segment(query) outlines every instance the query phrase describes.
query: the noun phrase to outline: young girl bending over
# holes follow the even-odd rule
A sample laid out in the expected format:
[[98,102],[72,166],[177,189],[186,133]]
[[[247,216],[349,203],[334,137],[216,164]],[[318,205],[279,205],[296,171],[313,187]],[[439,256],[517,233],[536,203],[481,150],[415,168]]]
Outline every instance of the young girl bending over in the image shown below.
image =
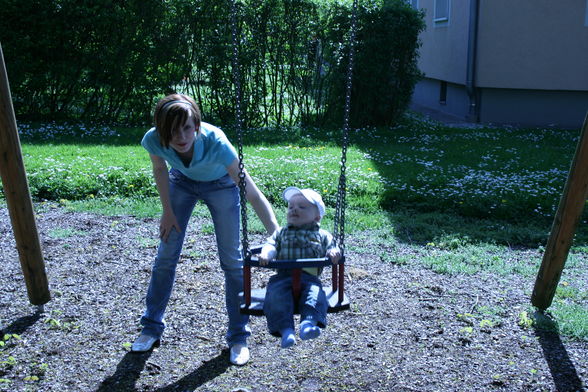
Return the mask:
[[[143,352],[158,344],[165,328],[164,313],[172,291],[176,268],[183,244],[188,222],[196,202],[202,201],[210,211],[214,226],[220,264],[224,273],[226,309],[228,314],[228,328],[225,338],[230,349],[230,360],[233,364],[243,365],[250,359],[246,341],[250,333],[247,316],[239,313],[239,293],[242,289],[242,259],[239,236],[240,203],[239,192],[236,184],[239,180],[239,162],[236,151],[220,128],[201,121],[200,110],[193,99],[185,95],[173,94],[162,99],[156,104],[154,116],[155,127],[146,132],[141,144],[149,152],[153,169],[153,174],[163,210],[159,229],[160,242],[152,270],[151,278],[146,297],[146,308],[141,319],[142,332],[132,346],[132,351]],[[270,234],[278,228],[274,213],[269,203],[249,175],[245,173],[247,199]]]

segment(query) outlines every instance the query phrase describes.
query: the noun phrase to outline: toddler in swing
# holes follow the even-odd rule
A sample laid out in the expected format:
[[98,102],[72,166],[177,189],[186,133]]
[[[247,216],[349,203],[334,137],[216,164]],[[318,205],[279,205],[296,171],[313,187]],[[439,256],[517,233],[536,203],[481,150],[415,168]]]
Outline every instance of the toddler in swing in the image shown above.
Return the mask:
[[[336,265],[341,257],[340,249],[336,246],[330,233],[320,227],[320,222],[326,210],[321,196],[313,190],[288,187],[283,193],[283,197],[288,204],[287,217],[287,225],[275,231],[263,247],[258,258],[262,266],[274,259],[293,259],[327,257]],[[281,336],[281,348],[287,348],[292,346],[296,343],[294,327],[294,299],[292,293],[292,269],[278,269],[276,274],[269,279],[264,304],[264,309],[270,333],[276,336]],[[321,268],[304,268],[300,276],[300,296],[298,303],[300,314],[300,339],[305,340],[317,338],[321,333],[320,328],[326,327],[327,300],[319,277]]]

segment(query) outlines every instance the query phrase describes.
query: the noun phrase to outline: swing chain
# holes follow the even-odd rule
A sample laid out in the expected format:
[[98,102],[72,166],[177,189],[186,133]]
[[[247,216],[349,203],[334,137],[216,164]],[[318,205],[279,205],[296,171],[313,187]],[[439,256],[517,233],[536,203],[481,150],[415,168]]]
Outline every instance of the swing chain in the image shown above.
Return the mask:
[[351,25],[349,40],[349,59],[347,73],[345,102],[343,128],[342,147],[342,151],[340,169],[340,176],[337,194],[336,209],[334,219],[334,236],[335,240],[344,255],[345,226],[346,192],[346,160],[347,148],[349,141],[349,128],[351,104],[352,78],[353,74],[354,50],[356,31],[356,22],[357,16],[358,0],[354,0],[353,5]]
[[238,47],[237,20],[237,11],[236,0],[233,0],[231,8],[231,21],[232,43],[233,48],[232,69],[235,91],[235,104],[236,128],[238,139],[239,178],[240,209],[241,215],[242,241],[241,239],[243,257],[247,258],[251,256],[249,247],[247,222],[246,181],[246,177],[244,167],[243,142],[242,117],[241,106],[241,84],[239,72]]

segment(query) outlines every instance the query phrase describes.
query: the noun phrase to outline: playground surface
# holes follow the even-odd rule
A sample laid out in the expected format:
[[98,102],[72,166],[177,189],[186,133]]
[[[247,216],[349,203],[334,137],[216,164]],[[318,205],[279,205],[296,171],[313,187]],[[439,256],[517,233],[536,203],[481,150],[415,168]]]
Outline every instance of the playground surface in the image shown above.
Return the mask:
[[[290,349],[280,349],[278,340],[267,332],[264,318],[251,317],[251,361],[243,367],[230,366],[224,340],[226,317],[224,309],[223,278],[216,256],[216,247],[208,220],[193,218],[177,273],[177,280],[166,318],[168,326],[160,347],[147,354],[132,354],[128,349],[140,330],[138,321],[142,311],[152,261],[156,250],[157,220],[67,212],[59,205],[47,205],[36,213],[52,298],[41,313],[28,300],[7,210],[0,207],[0,324],[4,345],[0,347],[0,391],[364,391],[585,391],[588,383],[588,344],[531,327],[526,323],[534,280],[517,275],[501,276],[487,272],[471,274],[439,274],[419,263],[392,263],[381,260],[385,252],[401,254],[404,260],[423,258],[428,250],[396,243],[392,246],[371,242],[370,233],[347,237],[347,293],[352,303],[349,311],[329,315],[329,325],[317,340],[300,342]],[[525,259],[537,254],[538,249],[512,249],[513,257]],[[264,238],[253,235],[252,243],[259,243]],[[259,284],[268,273],[256,274]],[[581,278],[588,282],[588,272]]]

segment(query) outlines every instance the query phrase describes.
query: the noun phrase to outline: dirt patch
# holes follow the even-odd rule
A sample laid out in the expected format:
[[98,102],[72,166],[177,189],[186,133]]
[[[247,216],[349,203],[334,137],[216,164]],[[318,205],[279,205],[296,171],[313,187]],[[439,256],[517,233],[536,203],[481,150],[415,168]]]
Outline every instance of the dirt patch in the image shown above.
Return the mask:
[[527,310],[533,282],[518,276],[499,277],[485,273],[453,276],[438,274],[415,263],[398,265],[380,261],[381,252],[400,252],[410,260],[424,256],[414,248],[395,245],[394,249],[370,243],[369,234],[349,236],[347,291],[352,303],[350,311],[329,315],[329,326],[318,339],[282,351],[277,340],[267,332],[264,318],[252,317],[251,362],[243,367],[230,366],[224,340],[225,318],[222,275],[218,264],[214,239],[205,228],[211,224],[205,219],[193,220],[178,271],[176,285],[167,313],[168,326],[160,348],[144,355],[131,354],[128,347],[140,330],[138,323],[143,307],[152,261],[156,251],[157,220],[126,217],[106,217],[82,213],[67,213],[59,207],[49,207],[37,215],[52,298],[42,313],[29,304],[6,208],[0,210],[0,252],[2,272],[0,283],[0,324],[3,334],[19,334],[19,338],[9,337],[0,349],[0,390],[77,391],[231,391],[236,390],[265,391],[584,391],[588,380],[588,342],[573,342],[552,333],[545,333],[520,325],[522,312]]

